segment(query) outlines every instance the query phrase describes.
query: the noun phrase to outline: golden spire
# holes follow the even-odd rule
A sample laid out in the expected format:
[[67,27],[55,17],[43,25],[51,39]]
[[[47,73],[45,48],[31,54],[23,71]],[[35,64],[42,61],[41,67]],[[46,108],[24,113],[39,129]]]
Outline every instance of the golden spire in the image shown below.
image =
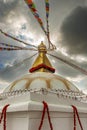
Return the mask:
[[47,51],[47,49],[43,42],[40,42],[42,43],[38,46],[38,50],[39,54],[34,63],[32,66],[32,69],[31,67],[30,72],[38,72],[36,71],[41,72],[53,72],[51,73],[55,72],[55,71],[54,67],[53,69],[52,66],[46,55]]

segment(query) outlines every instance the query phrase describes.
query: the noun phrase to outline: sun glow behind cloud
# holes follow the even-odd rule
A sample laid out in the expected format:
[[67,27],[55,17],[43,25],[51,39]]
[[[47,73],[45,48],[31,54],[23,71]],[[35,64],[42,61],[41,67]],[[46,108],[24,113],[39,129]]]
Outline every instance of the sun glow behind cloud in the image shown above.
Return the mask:
[[4,3],[8,2],[6,1],[8,0],[4,0]]
[[66,77],[69,81],[78,82],[78,83],[86,77],[87,76],[83,76],[79,75],[78,76],[74,78],[75,77]]
[[87,57],[80,55],[76,55],[78,56],[71,56],[71,59],[74,60],[75,60],[79,63],[87,62]]
[[22,16],[19,16],[19,21],[18,18],[16,16],[15,12],[11,11],[7,18],[6,23],[8,24],[9,28],[7,29],[12,30],[16,33],[18,33],[20,29],[21,29],[24,24],[26,25],[27,24],[27,20]]

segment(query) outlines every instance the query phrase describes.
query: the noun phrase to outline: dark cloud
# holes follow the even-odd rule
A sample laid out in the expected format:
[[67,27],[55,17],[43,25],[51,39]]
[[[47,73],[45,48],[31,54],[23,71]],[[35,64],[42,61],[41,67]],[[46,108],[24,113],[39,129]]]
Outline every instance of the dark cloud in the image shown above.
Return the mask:
[[[2,18],[6,16],[9,12],[15,8],[18,2],[18,0],[14,0],[10,2],[9,1],[7,2],[2,1],[4,0],[0,0],[0,17]],[[1,23],[1,18],[0,21]]]
[[87,56],[87,7],[78,7],[72,12],[71,12],[69,16],[65,18],[62,24],[61,28],[62,38],[63,38],[62,45],[66,47],[67,48],[69,53],[74,54],[86,54]]

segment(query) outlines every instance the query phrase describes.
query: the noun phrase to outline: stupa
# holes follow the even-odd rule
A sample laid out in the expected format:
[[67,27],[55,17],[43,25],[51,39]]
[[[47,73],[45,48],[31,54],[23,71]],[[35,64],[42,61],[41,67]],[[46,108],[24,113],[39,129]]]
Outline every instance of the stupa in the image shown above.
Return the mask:
[[[38,47],[38,56],[35,61],[30,70],[31,73],[25,75],[21,78],[15,81],[8,86],[0,96],[0,105],[1,121],[0,130],[39,130],[47,130],[45,129],[52,130],[59,130],[57,129],[66,130],[80,130],[80,126],[82,130],[86,130],[87,128],[87,103],[86,105],[87,96],[83,93],[73,84],[69,81],[55,74],[53,74],[55,71],[46,55],[47,51],[46,46],[45,46],[42,41],[41,43]],[[3,121],[4,118],[4,123]]]

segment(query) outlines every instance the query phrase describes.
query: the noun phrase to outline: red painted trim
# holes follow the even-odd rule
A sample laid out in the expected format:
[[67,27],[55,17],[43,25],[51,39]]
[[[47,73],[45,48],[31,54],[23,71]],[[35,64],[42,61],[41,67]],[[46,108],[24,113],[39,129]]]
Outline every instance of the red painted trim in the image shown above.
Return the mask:
[[53,74],[55,71],[55,69],[50,67],[43,64],[41,64],[37,66],[30,69],[29,72],[31,72],[31,73],[41,68],[44,68],[52,72]]
[[[0,117],[0,123],[2,122],[2,119],[3,119],[3,130],[6,130],[6,112],[9,105],[8,103],[6,106],[3,107],[2,112]],[[3,118],[4,118],[4,119]]]
[[80,119],[79,114],[77,108],[73,105],[72,105],[74,116],[74,130],[76,130],[76,115],[81,129],[82,130],[83,130],[82,124]]
[[44,101],[43,102],[43,110],[41,119],[40,124],[38,130],[41,130],[43,123],[46,111],[47,109],[47,114],[50,127],[50,130],[53,130],[53,127],[51,121],[51,117],[50,117],[48,104]]

